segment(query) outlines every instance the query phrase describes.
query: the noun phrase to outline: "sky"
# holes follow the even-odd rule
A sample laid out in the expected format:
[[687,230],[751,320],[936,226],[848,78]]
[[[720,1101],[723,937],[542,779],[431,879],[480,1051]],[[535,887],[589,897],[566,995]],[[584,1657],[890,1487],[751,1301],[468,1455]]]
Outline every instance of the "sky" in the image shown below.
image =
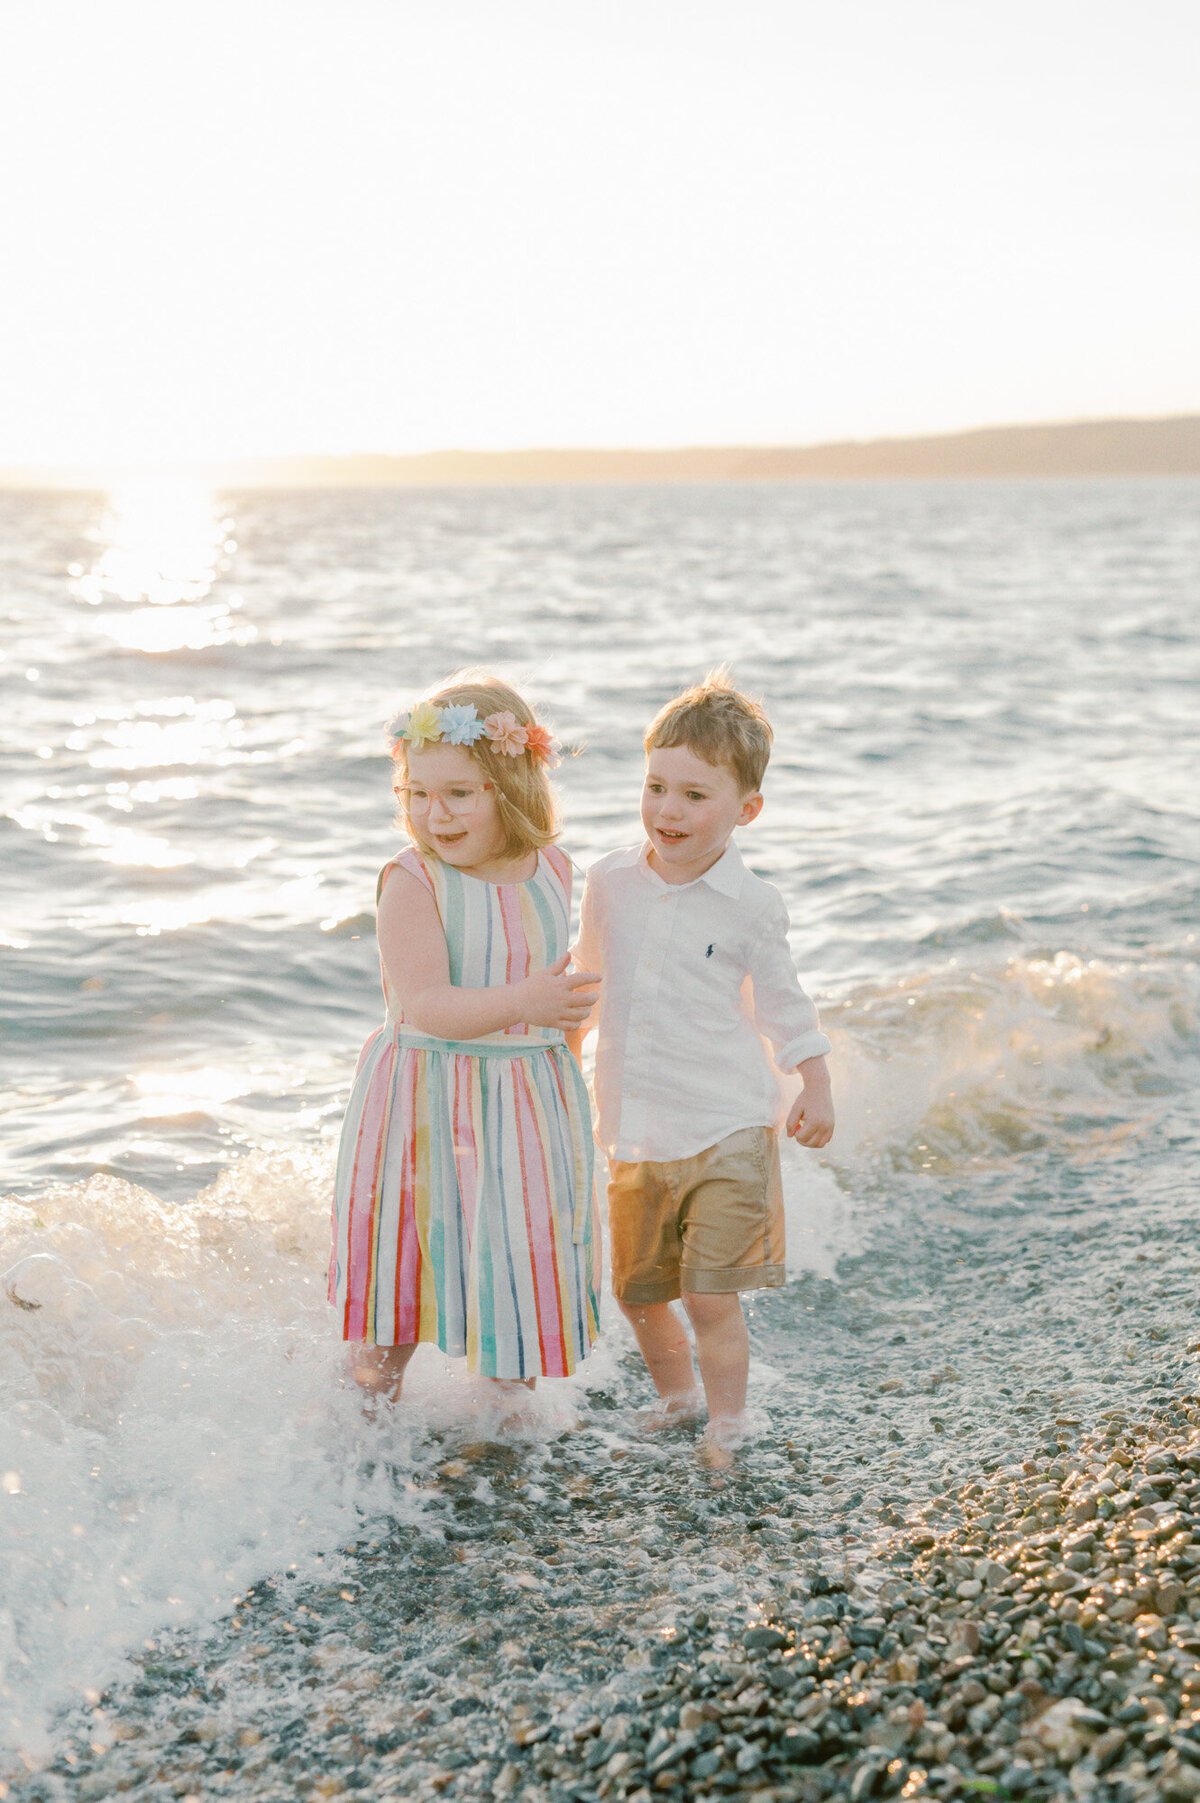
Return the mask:
[[243,0],[11,0],[0,15],[0,466],[563,445],[779,444],[957,429],[983,423],[1200,411],[1200,7],[1192,0],[1011,0],[999,8],[958,0]]

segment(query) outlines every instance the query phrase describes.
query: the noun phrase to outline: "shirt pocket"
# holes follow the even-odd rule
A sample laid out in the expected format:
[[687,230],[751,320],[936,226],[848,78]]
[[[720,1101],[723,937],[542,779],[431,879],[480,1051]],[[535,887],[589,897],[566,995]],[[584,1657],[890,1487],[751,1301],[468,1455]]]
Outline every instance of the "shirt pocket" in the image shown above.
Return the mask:
[[719,939],[701,936],[690,941],[687,952],[688,978],[687,989],[688,1007],[692,1017],[691,1025],[700,1032],[721,1029],[727,1031],[741,1012],[741,988],[746,973],[744,960]]

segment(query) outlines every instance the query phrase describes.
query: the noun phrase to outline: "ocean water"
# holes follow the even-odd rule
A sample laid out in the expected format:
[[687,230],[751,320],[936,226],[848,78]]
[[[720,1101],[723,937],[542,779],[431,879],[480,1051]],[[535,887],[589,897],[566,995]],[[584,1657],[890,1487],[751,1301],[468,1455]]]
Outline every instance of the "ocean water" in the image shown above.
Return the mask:
[[[323,1283],[331,1156],[359,1045],[381,1016],[371,918],[376,871],[396,846],[383,723],[462,663],[486,663],[517,682],[576,752],[559,771],[567,847],[580,866],[636,836],[641,728],[668,694],[722,660],[765,702],[777,733],[764,812],[741,846],[789,901],[797,963],[832,1036],[839,1133],[820,1159],[788,1149],[790,1285],[751,1303],[760,1459],[787,1436],[864,1475],[836,1517],[840,1543],[869,1541],[871,1524],[1071,1420],[1150,1403],[1189,1358],[1197,1277],[1200,485],[1186,480],[223,493],[152,484],[111,494],[0,495],[0,1560],[0,1738],[35,1761],[156,1634],[218,1631],[238,1593],[263,1575],[332,1573],[364,1522],[422,1519],[413,1479],[447,1438],[486,1431],[486,1409],[457,1368],[422,1351],[407,1408],[372,1427],[343,1392]],[[602,1351],[575,1381],[543,1387],[540,1431],[627,1437],[647,1386],[610,1307]]]

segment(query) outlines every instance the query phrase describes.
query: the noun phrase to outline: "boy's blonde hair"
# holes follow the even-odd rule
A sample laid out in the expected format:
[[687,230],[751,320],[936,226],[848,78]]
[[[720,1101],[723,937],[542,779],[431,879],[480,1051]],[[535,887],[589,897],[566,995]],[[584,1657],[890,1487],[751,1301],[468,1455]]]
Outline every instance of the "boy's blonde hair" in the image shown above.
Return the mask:
[[666,703],[647,729],[644,741],[645,752],[683,746],[712,766],[730,769],[744,795],[759,791],[769,762],[773,733],[760,702],[734,688],[725,667],[712,670],[704,681]]
[[[543,760],[526,751],[515,757],[498,752],[486,737],[461,748],[467,750],[496,794],[501,822],[505,831],[504,855],[515,859],[554,842],[559,830],[555,798]],[[510,712],[521,726],[535,724],[534,710],[514,689],[485,671],[466,670],[457,673],[448,684],[427,698],[435,707],[474,706],[481,720],[497,713]],[[407,745],[402,739],[391,746],[398,784],[408,775]],[[411,819],[403,811],[397,819],[417,845],[422,843]]]

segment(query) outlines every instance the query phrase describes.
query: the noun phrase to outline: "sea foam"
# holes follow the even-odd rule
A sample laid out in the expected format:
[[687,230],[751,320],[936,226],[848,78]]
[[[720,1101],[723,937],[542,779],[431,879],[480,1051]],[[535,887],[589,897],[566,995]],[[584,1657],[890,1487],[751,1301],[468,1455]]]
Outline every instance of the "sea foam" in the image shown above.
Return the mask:
[[36,1201],[0,1203],[0,1358],[5,1374],[0,1420],[0,1545],[6,1582],[0,1617],[0,1734],[23,1749],[42,1749],[52,1711],[118,1678],[128,1651],[160,1627],[212,1621],[230,1609],[241,1588],[266,1571],[329,1569],[340,1545],[373,1510],[404,1508],[386,1469],[411,1457],[412,1425],[398,1416],[373,1429],[338,1382],[341,1351],[331,1331],[322,1283],[325,1218],[319,1161],[246,1160],[191,1204],[172,1204],[108,1176],[52,1191]]

